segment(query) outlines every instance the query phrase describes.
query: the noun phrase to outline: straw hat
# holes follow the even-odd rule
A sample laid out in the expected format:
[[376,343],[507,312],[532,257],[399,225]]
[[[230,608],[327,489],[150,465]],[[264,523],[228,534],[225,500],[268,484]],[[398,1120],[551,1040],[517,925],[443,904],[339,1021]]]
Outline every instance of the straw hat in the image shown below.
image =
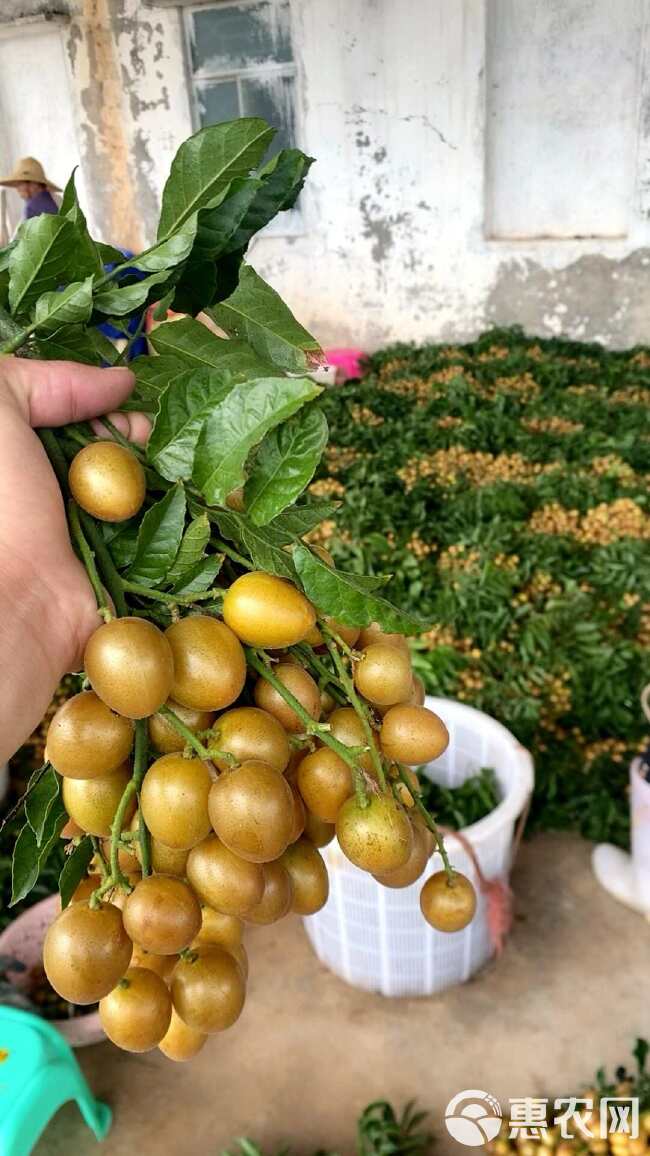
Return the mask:
[[61,189],[48,179],[40,162],[32,157],[25,157],[18,160],[12,173],[8,176],[0,179],[0,185],[9,186],[14,186],[22,182],[32,182],[41,184],[59,193]]

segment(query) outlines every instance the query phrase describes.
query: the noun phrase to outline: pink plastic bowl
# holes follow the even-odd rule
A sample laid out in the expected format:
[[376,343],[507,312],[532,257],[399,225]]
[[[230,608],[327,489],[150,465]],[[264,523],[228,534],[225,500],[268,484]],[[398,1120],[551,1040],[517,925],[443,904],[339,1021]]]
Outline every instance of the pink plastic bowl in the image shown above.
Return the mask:
[[[28,970],[42,962],[42,952],[44,939],[49,926],[60,912],[60,901],[58,895],[52,895],[36,904],[23,913],[0,934],[0,954],[19,960]],[[66,1020],[50,1021],[72,1047],[81,1047],[100,1042],[106,1038],[97,1010]],[[15,972],[12,977],[17,986],[21,985],[22,972]]]

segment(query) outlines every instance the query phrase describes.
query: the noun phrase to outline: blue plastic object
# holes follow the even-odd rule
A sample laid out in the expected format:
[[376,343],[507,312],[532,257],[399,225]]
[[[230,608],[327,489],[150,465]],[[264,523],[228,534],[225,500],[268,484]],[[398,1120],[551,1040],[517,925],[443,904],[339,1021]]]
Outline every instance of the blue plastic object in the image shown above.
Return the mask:
[[52,1025],[34,1015],[14,1008],[0,1006],[0,1156],[28,1156],[48,1123],[62,1104],[75,1099],[84,1119],[99,1141],[104,1139],[111,1127],[112,1113],[108,1106],[94,1098],[69,1045]]

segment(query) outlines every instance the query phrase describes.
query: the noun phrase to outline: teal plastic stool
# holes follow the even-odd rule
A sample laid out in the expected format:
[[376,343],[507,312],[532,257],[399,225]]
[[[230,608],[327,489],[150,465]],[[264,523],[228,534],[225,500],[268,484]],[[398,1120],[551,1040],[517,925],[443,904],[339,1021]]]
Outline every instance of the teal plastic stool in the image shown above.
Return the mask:
[[4,1156],[29,1156],[37,1140],[58,1109],[67,1101],[76,1100],[84,1119],[99,1141],[104,1139],[111,1127],[112,1113],[108,1106],[94,1098],[69,1045],[52,1025],[36,1016],[18,1009],[0,1006],[0,1153]]

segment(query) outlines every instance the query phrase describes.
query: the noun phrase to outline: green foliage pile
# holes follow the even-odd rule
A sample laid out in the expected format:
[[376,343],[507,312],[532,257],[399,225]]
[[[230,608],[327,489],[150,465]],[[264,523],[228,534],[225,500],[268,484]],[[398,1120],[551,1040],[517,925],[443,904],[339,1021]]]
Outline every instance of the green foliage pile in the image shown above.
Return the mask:
[[431,693],[460,698],[501,720],[534,754],[537,780],[532,821],[542,828],[577,828],[590,838],[627,842],[627,763],[647,737],[638,694],[650,676],[650,350],[608,352],[596,345],[526,338],[520,331],[492,331],[466,346],[393,346],[372,356],[366,378],[330,392],[323,402],[330,426],[331,445],[312,492],[341,501],[336,523],[326,522],[320,537],[345,569],[392,574],[391,597],[435,626],[416,643],[415,667]]

